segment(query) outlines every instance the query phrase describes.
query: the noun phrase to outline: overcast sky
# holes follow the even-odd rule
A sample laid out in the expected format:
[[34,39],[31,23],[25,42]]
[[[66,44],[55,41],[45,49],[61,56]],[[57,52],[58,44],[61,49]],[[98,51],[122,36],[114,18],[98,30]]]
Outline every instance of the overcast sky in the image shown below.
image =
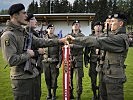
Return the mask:
[[[27,10],[28,5],[33,1],[33,0],[4,0],[0,0],[0,10],[4,9],[8,9],[10,6],[11,5],[15,3],[23,3],[25,6]],[[67,1],[73,2],[75,0],[69,0]],[[35,1],[39,2],[41,0],[34,0]]]

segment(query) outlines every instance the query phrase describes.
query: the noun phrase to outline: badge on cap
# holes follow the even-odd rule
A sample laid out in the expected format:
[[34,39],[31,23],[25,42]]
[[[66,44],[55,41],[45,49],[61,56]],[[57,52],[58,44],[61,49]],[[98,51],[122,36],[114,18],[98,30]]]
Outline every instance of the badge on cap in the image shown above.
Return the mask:
[[10,44],[9,39],[6,39],[5,42],[5,46],[9,46]]
[[76,19],[75,23],[79,23],[78,19],[77,21]]
[[114,14],[114,17],[117,18],[118,16],[118,14]]
[[111,15],[108,15],[109,20],[111,17]]

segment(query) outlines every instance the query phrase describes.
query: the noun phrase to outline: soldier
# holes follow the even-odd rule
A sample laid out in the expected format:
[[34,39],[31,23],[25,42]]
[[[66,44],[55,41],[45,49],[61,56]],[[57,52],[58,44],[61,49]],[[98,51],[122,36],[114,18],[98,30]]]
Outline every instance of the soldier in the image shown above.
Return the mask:
[[103,80],[105,84],[105,88],[107,95],[106,94],[106,99],[101,99],[104,100],[124,100],[123,84],[126,82],[125,67],[124,63],[127,56],[128,48],[129,46],[128,37],[126,33],[126,29],[125,24],[127,20],[127,19],[124,14],[121,14],[120,13],[112,15],[111,22],[111,32],[112,32],[110,36],[106,37],[96,38],[90,36],[88,37],[79,38],[75,38],[71,36],[68,36],[68,38],[72,40],[74,44],[80,44],[90,46],[97,46],[106,51],[105,60],[103,66]]
[[[84,59],[85,63],[85,67],[88,67],[88,63],[90,63],[90,66],[88,75],[90,76],[91,80],[91,85],[93,93],[93,97],[92,100],[97,100],[97,88],[98,90],[97,83],[97,73],[96,68],[98,65],[100,58],[99,59],[100,55],[100,49],[95,47],[86,47],[85,50]],[[94,23],[94,33],[90,35],[96,37],[97,37],[97,38],[101,36],[103,34],[102,29],[103,31],[103,24],[99,21],[98,21]]]
[[[101,51],[100,54],[101,54],[100,57],[100,64],[98,65],[100,70],[98,71],[99,75],[99,92],[98,99],[105,100],[107,100],[107,94],[105,82],[103,80],[103,74],[102,69],[103,71],[103,65],[106,53],[106,51],[104,50],[99,50]],[[112,15],[108,15],[105,21],[104,26],[104,32],[102,36],[106,36],[107,37],[111,35],[111,19]]]
[[[24,68],[27,60],[31,59],[30,58],[38,56],[39,52],[29,49],[26,51],[23,50],[24,45],[24,41],[28,36],[27,32],[25,32],[25,29],[20,25],[26,25],[27,23],[26,19],[27,17],[27,13],[25,12],[25,8],[23,4],[19,3],[18,4],[14,4],[10,6],[8,11],[10,16],[10,20],[8,21],[6,29],[4,33],[2,34],[1,39],[1,44],[3,56],[6,61],[10,67],[10,75],[12,90],[13,90],[14,100],[38,100],[40,99],[36,96],[40,94],[37,91],[36,93],[37,89],[35,86],[37,79],[37,75],[38,77],[39,73],[37,69],[34,65],[29,66],[30,67],[32,66],[32,73],[28,73],[27,71],[24,71]],[[61,39],[47,40],[39,38],[33,36],[32,38],[32,42],[34,45],[35,43],[37,47],[41,47],[57,45],[61,43],[66,41],[65,37]]]
[[[38,47],[34,44],[31,48],[35,51],[39,53],[39,55],[33,58],[32,57],[32,62],[37,69],[38,69],[39,73],[39,76],[38,74],[37,79],[35,83],[36,83],[35,86],[37,90],[35,91],[38,92],[38,95],[35,96],[39,98],[37,99],[39,100],[41,96],[41,80],[42,66],[42,56],[44,53],[44,49],[42,48],[36,48]],[[27,19],[26,20],[28,21],[28,25],[25,27],[27,28],[25,28],[27,33],[32,33],[34,36],[39,37],[40,37],[39,34],[39,32],[35,31],[35,29],[37,26],[37,21],[33,14],[32,13],[28,13],[27,15]]]
[[[76,81],[77,89],[76,87],[77,96],[77,100],[80,100],[80,97],[82,93],[83,88],[82,85],[82,78],[84,77],[83,66],[83,46],[80,45],[70,44],[70,50],[72,59],[71,74],[71,84],[70,95],[70,99],[74,99],[73,92],[73,76],[75,71]],[[72,25],[72,33],[69,34],[72,35],[74,37],[82,37],[85,35],[83,34],[82,34],[80,29],[80,25],[79,20],[78,22],[77,20],[73,22]]]
[[[44,57],[43,62],[43,64],[45,79],[48,91],[48,94],[46,98],[47,100],[52,98],[52,100],[56,100],[56,90],[58,86],[57,85],[57,79],[59,75],[59,69],[61,65],[62,59],[61,46],[58,45],[58,46],[44,48],[45,50],[45,52],[43,56]],[[46,39],[51,39],[58,38],[58,36],[54,34],[54,32],[55,28],[53,24],[49,24],[47,28],[47,33],[42,37]],[[52,89],[52,94],[51,92]]]

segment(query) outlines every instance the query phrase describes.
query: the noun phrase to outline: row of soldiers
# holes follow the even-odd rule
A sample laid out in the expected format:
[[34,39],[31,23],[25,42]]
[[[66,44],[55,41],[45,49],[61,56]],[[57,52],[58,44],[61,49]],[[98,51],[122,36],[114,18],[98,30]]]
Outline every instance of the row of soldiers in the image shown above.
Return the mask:
[[[57,85],[57,79],[59,75],[59,69],[61,65],[62,61],[62,52],[61,48],[65,42],[66,45],[66,38],[58,39],[58,36],[54,34],[54,32],[55,28],[53,24],[49,24],[47,27],[45,35],[42,30],[38,33],[35,29],[37,26],[37,21],[33,14],[29,13],[28,15],[25,11],[25,8],[23,4],[14,4],[9,7],[9,10],[10,20],[8,20],[6,24],[7,26],[3,33],[1,37],[2,50],[4,59],[5,59],[10,67],[10,72],[11,84],[15,100],[40,100],[41,94],[41,73],[44,72],[45,76],[45,81],[47,86],[48,94],[46,98],[47,100],[49,99],[56,100],[56,90],[58,86]],[[83,73],[83,46],[76,45],[72,44],[70,44],[72,56],[73,66],[71,70],[71,81],[73,81],[73,75],[72,73],[76,72],[77,76],[77,99],[80,99],[80,96],[82,92],[82,78],[84,74]],[[80,25],[79,21],[74,21],[72,25],[72,31],[71,35],[76,37],[81,36],[85,36],[81,33],[80,29]],[[74,99],[73,92],[73,82],[71,82],[71,99]],[[26,69],[25,71],[25,68],[29,68],[30,66],[32,69],[28,70]],[[27,66],[27,60],[29,64]],[[32,37],[29,39],[30,35]]]
[[[71,49],[71,78],[70,99],[74,99],[73,90],[73,75],[75,71],[76,77],[76,91],[77,95],[76,99],[80,100],[83,89],[82,82],[82,78],[84,77],[83,66],[83,53],[84,55],[85,67],[88,67],[88,63],[90,63],[89,74],[91,78],[91,83],[93,94],[93,100],[124,100],[123,93],[123,84],[126,80],[124,72],[124,62],[127,54],[128,48],[128,42],[126,36],[125,25],[126,17],[121,14],[115,14],[107,18],[105,23],[104,34],[103,31],[103,24],[100,22],[95,22],[94,27],[95,32],[88,37],[84,36],[80,29],[80,22],[75,20],[72,24],[72,32],[67,36],[63,38],[59,39],[57,35],[54,34],[54,30],[55,28],[53,24],[49,24],[46,30],[47,34],[43,34],[41,30],[40,33],[35,31],[37,21],[33,15],[34,14],[26,14],[24,4],[13,4],[9,9],[10,21],[7,22],[7,27],[3,34],[1,38],[1,42],[3,55],[5,59],[8,63],[11,69],[10,74],[12,88],[15,100],[40,100],[41,94],[41,74],[44,70],[46,85],[47,85],[48,93],[46,99],[56,100],[57,79],[59,75],[59,69],[61,65],[62,59],[62,51],[61,49],[64,44],[68,43],[67,40],[71,40],[69,45]],[[25,41],[29,36],[30,33],[33,33],[32,39],[32,44],[30,49],[24,50],[23,47],[25,47]],[[33,73],[29,73],[24,70],[25,66],[25,62],[30,59],[31,60],[32,72]],[[99,71],[100,81],[99,87],[97,87],[97,74]],[[25,29],[20,25],[27,25]],[[99,90],[99,95],[97,94],[96,90]],[[82,49],[85,48],[85,51]]]

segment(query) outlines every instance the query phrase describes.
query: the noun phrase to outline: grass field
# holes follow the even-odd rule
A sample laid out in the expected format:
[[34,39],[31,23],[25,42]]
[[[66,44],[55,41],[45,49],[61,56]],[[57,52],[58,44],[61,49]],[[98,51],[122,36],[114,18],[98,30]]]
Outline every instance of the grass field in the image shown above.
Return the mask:
[[[10,84],[9,73],[9,68],[4,69],[4,67],[6,64],[2,58],[1,49],[0,51],[0,100],[13,100],[13,98]],[[128,56],[126,60],[127,67],[126,69],[127,79],[127,83],[126,81],[124,90],[125,96],[125,100],[133,100],[133,48],[130,48],[128,54]],[[90,78],[88,76],[88,69],[86,68],[84,68],[84,72],[83,85],[83,93],[81,99],[84,100],[91,100],[92,94],[90,86]],[[60,69],[60,74],[58,80],[57,99],[58,100],[62,100],[62,69]],[[41,100],[45,100],[47,94],[47,90],[45,85],[44,76],[42,73],[42,95]],[[77,93],[73,94],[76,96],[75,94]]]

